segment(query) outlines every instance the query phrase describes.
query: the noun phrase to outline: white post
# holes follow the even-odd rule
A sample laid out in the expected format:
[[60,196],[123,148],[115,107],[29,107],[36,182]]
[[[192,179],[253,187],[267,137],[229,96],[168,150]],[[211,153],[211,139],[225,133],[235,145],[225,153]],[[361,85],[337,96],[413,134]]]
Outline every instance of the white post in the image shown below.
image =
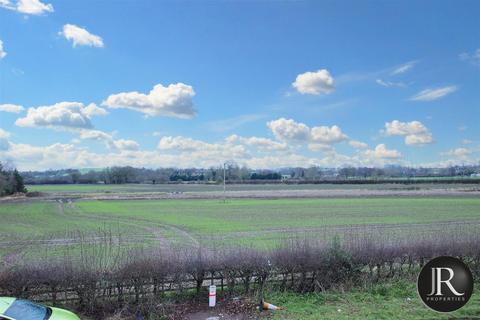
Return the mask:
[[215,285],[211,285],[209,288],[209,307],[215,307],[216,303],[216,287]]

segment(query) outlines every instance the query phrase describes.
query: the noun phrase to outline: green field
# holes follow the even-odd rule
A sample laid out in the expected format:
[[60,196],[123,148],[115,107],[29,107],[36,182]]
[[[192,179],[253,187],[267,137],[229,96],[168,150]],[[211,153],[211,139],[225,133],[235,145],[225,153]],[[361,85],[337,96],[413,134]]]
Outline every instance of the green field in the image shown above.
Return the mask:
[[343,237],[374,237],[386,242],[425,237],[440,232],[454,236],[460,234],[478,232],[480,223],[480,198],[383,198],[267,199],[243,199],[229,200],[225,203],[220,200],[151,200],[63,201],[35,201],[1,204],[0,209],[1,222],[0,227],[1,253],[7,254],[11,251],[30,251],[38,246],[55,248],[72,247],[76,244],[75,234],[80,231],[84,239],[97,239],[99,230],[107,230],[122,241],[126,246],[193,246],[200,245],[209,247],[243,245],[265,248],[274,246],[289,238],[308,238],[329,240],[336,235]]
[[[194,192],[223,191],[223,185],[219,184],[180,184],[121,184],[117,185],[111,184],[70,184],[66,185],[62,184],[44,185],[27,185],[27,190],[32,191],[67,194],[78,193],[118,193],[163,192],[167,193],[174,192]],[[339,190],[346,189],[393,190],[432,189],[470,189],[478,190],[480,184],[476,183],[466,184],[467,183],[456,184],[423,183],[409,184],[401,184],[385,183],[383,184],[257,184],[237,184],[227,185],[227,191],[234,191],[277,190]]]

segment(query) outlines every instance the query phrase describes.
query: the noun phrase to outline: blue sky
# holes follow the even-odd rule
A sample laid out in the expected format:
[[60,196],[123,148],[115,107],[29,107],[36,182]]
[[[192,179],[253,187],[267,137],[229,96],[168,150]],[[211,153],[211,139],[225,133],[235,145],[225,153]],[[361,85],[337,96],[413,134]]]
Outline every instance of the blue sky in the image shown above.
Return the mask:
[[418,166],[478,163],[480,156],[480,26],[479,1],[109,1],[0,0],[0,160],[10,161],[21,169],[44,169],[62,167],[100,167],[113,165],[198,167],[217,165],[229,159],[254,167],[367,165],[378,166],[395,163]]

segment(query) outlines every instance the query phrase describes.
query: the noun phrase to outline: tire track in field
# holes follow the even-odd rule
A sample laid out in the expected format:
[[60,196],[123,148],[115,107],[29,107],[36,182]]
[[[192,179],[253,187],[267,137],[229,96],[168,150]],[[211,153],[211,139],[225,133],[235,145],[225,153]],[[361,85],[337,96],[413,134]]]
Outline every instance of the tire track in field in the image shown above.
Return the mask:
[[471,227],[480,227],[480,220],[475,219],[464,221],[460,221],[450,220],[433,222],[403,223],[375,224],[332,225],[312,227],[290,227],[272,228],[250,231],[240,231],[232,232],[222,238],[217,238],[217,240],[226,239],[250,238],[251,237],[272,235],[272,239],[283,240],[274,236],[279,233],[288,236],[285,238],[294,237],[292,238],[308,234],[314,235],[321,234],[327,236],[333,236],[337,234],[349,234],[357,236],[366,236],[376,234],[376,235],[387,232],[391,235],[405,236],[401,232],[422,231],[441,231],[445,232],[450,231],[456,231],[460,228]]
[[[73,202],[69,200],[69,205],[71,210],[75,212],[75,217],[80,217],[89,219],[109,221],[114,221],[126,225],[137,227],[147,231],[155,236],[156,240],[160,243],[163,248],[172,248],[172,242],[163,235],[163,230],[168,229],[176,234],[178,234],[187,239],[186,243],[190,243],[189,247],[200,247],[200,242],[192,235],[186,231],[178,227],[172,225],[159,223],[150,221],[151,220],[136,218],[123,218],[118,216],[112,217],[107,217],[99,215],[92,214],[80,213],[81,210],[77,207],[75,207]],[[145,224],[141,224],[132,222],[132,221],[143,222],[150,224],[152,226],[146,226]],[[62,210],[63,214],[65,214],[64,207]]]

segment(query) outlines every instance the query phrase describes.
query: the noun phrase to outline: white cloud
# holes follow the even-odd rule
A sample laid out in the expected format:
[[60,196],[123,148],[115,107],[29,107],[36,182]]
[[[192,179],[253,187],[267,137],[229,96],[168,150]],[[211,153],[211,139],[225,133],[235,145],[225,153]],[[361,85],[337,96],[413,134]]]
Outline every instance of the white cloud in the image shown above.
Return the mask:
[[[292,119],[279,118],[279,119],[268,122],[267,125],[278,140],[285,141],[294,141],[307,143],[328,145],[341,142],[347,140],[348,136],[343,133],[340,127],[335,125],[331,127],[325,126],[309,127],[302,123],[297,122]],[[313,148],[318,148],[318,146]]]
[[460,142],[465,145],[470,144],[474,143],[473,142],[472,140],[468,139],[464,139]]
[[54,10],[52,4],[44,3],[38,0],[18,0],[15,5],[9,0],[0,0],[0,7],[26,14],[35,15],[41,15],[47,12],[53,12]]
[[90,140],[103,141],[109,150],[114,150],[119,151],[128,150],[130,151],[139,150],[140,145],[136,141],[132,140],[121,139],[115,140],[112,134],[111,134],[98,130],[82,129],[79,134],[79,138],[83,140]]
[[225,140],[227,144],[231,144],[240,143],[250,147],[254,147],[260,150],[267,151],[280,151],[287,150],[288,146],[285,142],[280,142],[274,141],[270,139],[261,137],[242,137],[234,134],[227,137]]
[[400,152],[394,149],[393,149],[388,150],[385,144],[378,144],[375,148],[374,150],[366,150],[364,154],[368,157],[371,157],[379,159],[397,159],[401,157],[402,156]]
[[[255,153],[256,147],[250,153],[237,138],[227,139],[219,143],[211,143],[186,137],[164,137],[159,141],[159,150],[139,150],[139,146],[133,140],[116,140],[116,146],[110,146],[101,152],[90,151],[77,141],[65,144],[60,143],[44,146],[35,146],[10,142],[8,150],[0,150],[0,158],[14,162],[22,170],[42,170],[50,168],[73,168],[119,166],[129,165],[139,167],[176,167],[180,168],[220,166],[225,160],[234,160],[240,165],[246,165],[252,168],[277,168],[291,166],[300,166],[307,167],[312,165],[332,167],[338,167],[346,165],[363,166],[381,166],[391,163],[403,163],[397,158],[401,155],[395,150],[388,150],[384,145],[352,156],[339,154],[330,146],[325,146],[321,149],[323,157],[311,157],[294,153],[289,149],[282,151],[280,157],[277,150],[273,150],[274,153]],[[110,134],[92,130],[88,133],[84,132],[80,137],[93,139],[97,137],[99,141],[112,138]],[[251,142],[255,141],[251,138],[244,138]]]
[[380,79],[376,79],[376,83],[382,86],[387,87],[405,87],[406,85],[402,82],[393,82],[385,80]]
[[0,107],[0,111],[12,113],[17,113],[17,114],[23,111],[24,109],[24,107],[20,105],[8,104],[1,104]]
[[[204,164],[209,163],[207,166],[218,165],[227,160],[240,160],[249,158],[249,154],[243,145],[233,145],[226,143],[210,143],[181,136],[167,136],[161,138],[158,144],[158,150],[169,150],[180,153],[180,157],[189,157],[191,160],[196,159],[200,163]],[[190,166],[197,167],[200,165],[194,164]]]
[[7,54],[7,53],[4,48],[3,46],[3,42],[4,41],[0,40],[0,59],[4,58]]
[[9,149],[10,144],[8,140],[11,134],[7,131],[1,128],[0,129],[0,151]]
[[364,149],[368,148],[368,144],[360,141],[355,140],[351,140],[347,143],[349,143],[349,145],[356,149]]
[[147,94],[136,92],[124,92],[111,95],[101,104],[111,108],[125,108],[141,112],[149,116],[166,116],[182,118],[191,118],[195,116],[196,112],[194,108],[192,99],[196,94],[191,86],[181,83],[170,84],[167,88],[160,84],[155,85],[153,89]]
[[113,139],[112,135],[102,131],[98,130],[81,130],[79,135],[80,139],[95,140],[101,141],[106,140],[113,140]]
[[29,108],[27,114],[24,118],[20,118],[16,120],[15,125],[22,127],[47,127],[57,129],[86,129],[93,128],[90,119],[95,115],[106,114],[93,104],[86,106],[84,104],[76,102],[61,102],[50,106],[42,106],[35,108]]
[[306,125],[302,123],[296,122],[292,119],[279,118],[279,119],[268,122],[267,125],[277,139],[285,141],[286,140],[290,140],[305,141],[310,139],[310,128]]
[[1,138],[5,139],[10,137],[11,134],[9,134],[11,133],[1,128],[0,129],[0,138]]
[[65,24],[62,31],[58,33],[63,36],[68,40],[73,42],[73,47],[76,47],[77,45],[82,46],[100,47],[104,47],[103,39],[100,36],[92,34],[85,29],[71,24]]
[[452,156],[458,158],[462,158],[460,159],[467,158],[472,152],[472,150],[468,148],[463,147],[459,147],[461,148],[452,149],[446,152],[442,153],[442,155]]
[[480,68],[480,48],[479,48],[474,51],[475,52],[469,53],[465,52],[460,54],[459,57],[462,61],[465,61],[470,63],[476,66],[479,66]]
[[348,136],[344,134],[338,126],[335,125],[331,127],[325,126],[311,127],[311,141],[315,143],[327,144],[331,144],[336,143],[347,140]]
[[417,101],[431,101],[439,99],[452,93],[456,91],[457,90],[457,86],[446,86],[448,87],[444,87],[432,89],[426,89],[421,91],[412,97],[411,96],[410,100]]
[[421,122],[417,121],[405,122],[401,122],[397,120],[393,120],[395,121],[385,123],[385,133],[390,136],[405,136],[405,143],[408,145],[423,145],[433,143],[433,139],[432,135],[429,131]]
[[334,150],[334,149],[331,145],[320,143],[309,143],[307,147],[308,147],[309,150],[316,152],[333,152]]
[[103,108],[97,106],[96,104],[92,103],[83,108],[83,112],[87,117],[91,118],[95,116],[103,116],[108,114],[108,111]]
[[158,144],[158,148],[161,150],[173,150],[186,151],[209,150],[217,150],[221,148],[221,145],[213,144],[190,138],[181,136],[167,136],[161,138]]
[[114,140],[113,142],[116,148],[120,150],[128,150],[130,151],[139,150],[140,145],[135,141],[133,140],[120,139],[118,140]]
[[391,73],[392,75],[396,75],[405,73],[413,68],[414,66],[418,61],[412,61],[408,62],[395,68]]
[[298,75],[292,85],[299,93],[304,94],[311,94],[315,95],[326,94],[332,93],[335,89],[334,80],[329,71],[325,69],[323,69],[313,72],[307,72]]

